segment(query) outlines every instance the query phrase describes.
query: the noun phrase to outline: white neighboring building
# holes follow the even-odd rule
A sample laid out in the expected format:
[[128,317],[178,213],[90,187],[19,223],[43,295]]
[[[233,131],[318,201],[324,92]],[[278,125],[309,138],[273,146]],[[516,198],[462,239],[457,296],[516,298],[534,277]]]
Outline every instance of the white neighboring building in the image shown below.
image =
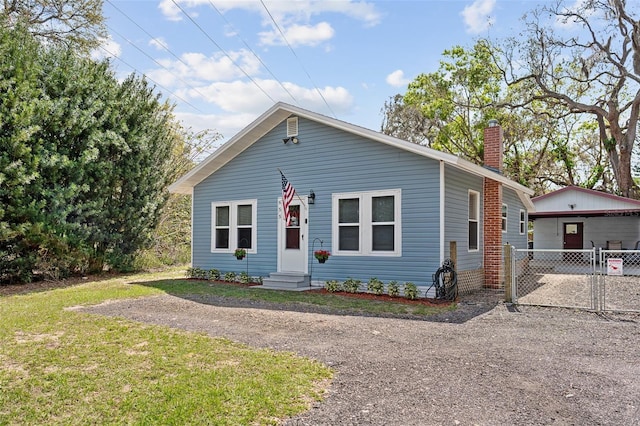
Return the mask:
[[536,211],[529,213],[529,220],[534,221],[533,249],[587,249],[593,247],[607,249],[640,249],[640,201],[574,186],[570,186],[532,199]]

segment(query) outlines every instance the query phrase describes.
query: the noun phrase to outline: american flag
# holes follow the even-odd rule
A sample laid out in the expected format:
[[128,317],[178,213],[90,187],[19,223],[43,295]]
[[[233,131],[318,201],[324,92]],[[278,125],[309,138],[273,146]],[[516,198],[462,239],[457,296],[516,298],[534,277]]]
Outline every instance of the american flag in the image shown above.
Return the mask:
[[282,180],[282,198],[283,206],[285,217],[285,221],[287,225],[290,225],[290,217],[289,206],[294,197],[295,191],[294,187],[292,186],[282,172],[281,170],[280,172]]

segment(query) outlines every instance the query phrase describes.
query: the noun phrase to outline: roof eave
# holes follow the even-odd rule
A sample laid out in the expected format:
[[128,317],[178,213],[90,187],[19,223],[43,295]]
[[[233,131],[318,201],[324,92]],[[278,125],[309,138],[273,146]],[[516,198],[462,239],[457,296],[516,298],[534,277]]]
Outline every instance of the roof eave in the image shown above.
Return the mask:
[[194,187],[199,183],[271,130],[289,116],[294,115],[329,125],[335,128],[411,152],[426,157],[447,163],[476,175],[489,178],[500,182],[516,191],[528,210],[535,210],[530,198],[535,193],[528,188],[517,183],[495,172],[451,154],[445,153],[406,141],[365,128],[281,102],[274,105],[228,141],[193,169],[169,187],[170,191],[176,193],[191,194]]

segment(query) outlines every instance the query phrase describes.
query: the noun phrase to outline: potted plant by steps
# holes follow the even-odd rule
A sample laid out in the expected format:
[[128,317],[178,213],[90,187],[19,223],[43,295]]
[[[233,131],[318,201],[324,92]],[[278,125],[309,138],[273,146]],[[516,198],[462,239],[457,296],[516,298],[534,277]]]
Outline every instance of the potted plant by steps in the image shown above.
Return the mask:
[[235,257],[239,260],[241,260],[245,257],[247,253],[245,249],[241,248],[237,248],[234,253]]
[[329,251],[323,250],[317,250],[314,252],[314,256],[319,262],[320,263],[325,263],[327,259],[328,259],[330,255]]

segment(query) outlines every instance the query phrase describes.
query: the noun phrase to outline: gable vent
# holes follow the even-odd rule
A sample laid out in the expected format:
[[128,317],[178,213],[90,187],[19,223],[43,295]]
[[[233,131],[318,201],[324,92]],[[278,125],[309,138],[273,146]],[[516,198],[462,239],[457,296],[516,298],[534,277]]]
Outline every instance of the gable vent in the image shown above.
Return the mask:
[[291,117],[287,119],[287,137],[291,137],[298,136],[298,117]]

